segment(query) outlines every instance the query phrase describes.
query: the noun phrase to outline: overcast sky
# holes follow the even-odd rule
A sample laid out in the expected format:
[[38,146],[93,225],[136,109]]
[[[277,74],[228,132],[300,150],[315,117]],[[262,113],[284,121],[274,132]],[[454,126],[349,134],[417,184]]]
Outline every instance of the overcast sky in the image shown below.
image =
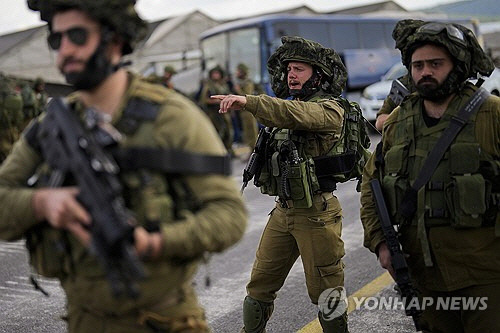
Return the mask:
[[[319,12],[327,11],[380,2],[376,0],[265,0],[181,0],[177,1],[165,0],[137,0],[137,6],[138,10],[143,18],[149,21],[188,13],[197,9],[216,19],[223,19],[234,18],[263,13],[270,11],[281,10],[306,5]],[[0,29],[0,34],[21,30],[42,24],[37,13],[28,9],[25,0],[1,0]],[[457,0],[394,0],[408,10],[414,10],[446,3],[457,2]]]

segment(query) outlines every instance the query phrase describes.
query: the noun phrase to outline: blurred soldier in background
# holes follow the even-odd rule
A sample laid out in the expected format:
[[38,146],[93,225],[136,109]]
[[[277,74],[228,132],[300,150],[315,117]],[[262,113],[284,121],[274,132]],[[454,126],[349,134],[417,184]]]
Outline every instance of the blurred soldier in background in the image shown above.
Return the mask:
[[[41,19],[48,22],[48,44],[54,50],[59,70],[76,91],[55,106],[49,103],[48,111],[31,123],[0,168],[0,239],[12,241],[26,237],[32,266],[40,274],[59,279],[67,297],[67,320],[70,333],[149,333],[154,332],[177,333],[204,333],[209,331],[203,308],[199,305],[192,282],[199,262],[207,252],[220,252],[237,242],[243,235],[246,222],[246,211],[230,172],[226,150],[209,121],[190,100],[158,84],[151,84],[124,68],[123,56],[131,53],[147,30],[147,25],[136,13],[134,0],[28,0],[29,8],[40,12]],[[130,222],[128,256],[137,259],[145,272],[143,279],[136,279],[138,292],[113,295],[112,291],[126,283],[123,279],[110,279],[109,266],[116,265],[128,276],[133,267],[121,267],[128,262],[112,262],[120,250],[111,245],[95,246],[105,237],[104,228],[92,228],[97,210],[81,200],[84,186],[78,187],[75,161],[61,161],[73,167],[61,170],[51,164],[47,132],[54,128],[58,140],[63,141],[68,135],[58,135],[55,112],[68,112],[68,122],[85,132],[99,131],[76,142],[60,142],[64,149],[73,144],[74,150],[86,152],[82,159],[95,157],[87,150],[96,150],[108,160],[102,171],[103,177],[113,173],[110,191],[120,192],[112,202],[106,203],[113,212],[119,205],[118,217]],[[103,167],[102,159],[78,162],[87,169]],[[100,263],[105,256],[111,256],[111,262],[105,268]],[[118,227],[114,223],[106,226],[108,234]],[[54,178],[61,179],[53,188]],[[27,179],[35,180],[28,188]]]
[[[258,133],[258,125],[254,116],[249,112],[241,109],[237,114],[239,114],[241,124],[242,136],[242,140],[244,145],[249,148],[249,152],[243,155],[243,160],[247,160],[256,142]],[[236,69],[236,79],[233,88],[236,95],[254,95],[256,92],[255,83],[248,77],[249,73],[249,67],[243,63],[239,63]]]
[[219,113],[219,100],[209,97],[212,95],[230,94],[230,89],[225,76],[224,70],[220,66],[216,66],[209,71],[209,77],[202,83],[202,87],[199,99],[199,104],[209,117],[215,127],[229,154],[233,155],[233,151],[232,147],[234,135],[231,117],[232,116],[228,113],[223,114]]
[[[407,262],[412,282],[421,300],[425,297],[426,301],[413,307],[424,311],[417,321],[423,332],[500,332],[500,214],[500,99],[470,83],[467,79],[491,74],[494,68],[491,59],[484,53],[471,30],[458,24],[402,20],[394,27],[393,36],[415,87],[415,92],[405,97],[400,105],[394,109],[386,121],[381,142],[366,165],[363,177],[361,200],[361,219],[365,230],[364,245],[377,255],[381,265],[392,273],[400,264],[392,265],[392,254],[384,235],[370,185],[374,179],[380,182],[392,223],[398,226],[398,237]],[[481,298],[486,304],[477,306]]]
[[174,89],[173,83],[171,81],[172,77],[177,73],[173,66],[169,65],[167,65],[164,67],[164,71],[163,76],[161,82],[165,87],[172,89]]
[[4,160],[11,150],[13,144],[18,138],[20,130],[23,125],[24,116],[23,111],[23,105],[22,98],[19,93],[15,91],[12,81],[2,73],[0,73],[0,163]]
[[45,90],[45,82],[41,77],[37,77],[33,83],[33,87],[35,95],[36,100],[37,108],[35,116],[37,116],[43,112],[44,111],[45,111],[48,100],[48,96]]

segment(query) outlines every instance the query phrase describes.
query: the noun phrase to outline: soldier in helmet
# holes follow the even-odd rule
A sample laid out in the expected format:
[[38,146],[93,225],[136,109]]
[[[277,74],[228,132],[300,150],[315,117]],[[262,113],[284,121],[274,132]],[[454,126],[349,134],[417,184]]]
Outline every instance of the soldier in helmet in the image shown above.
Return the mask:
[[232,146],[234,134],[231,117],[230,114],[219,114],[219,100],[210,97],[211,95],[230,94],[230,89],[223,68],[218,65],[209,70],[208,77],[202,84],[202,88],[200,93],[199,104],[206,113],[212,122],[224,144],[227,150],[232,154]]
[[[250,112],[246,111],[240,111],[239,115],[241,122],[242,138],[245,145],[251,149],[253,148],[256,142],[258,133],[258,125],[254,116]],[[237,64],[236,73],[236,80],[233,86],[233,91],[238,95],[254,95],[256,92],[256,88],[254,82],[248,77],[249,73],[249,69],[247,65],[243,63]],[[248,155],[243,159],[247,160],[250,155]]]
[[276,207],[272,210],[259,245],[243,305],[244,332],[249,333],[265,332],[266,324],[273,311],[273,303],[289,272],[298,257],[302,258],[308,293],[312,303],[317,304],[321,301],[320,295],[335,294],[339,296],[340,311],[334,316],[327,316],[321,311],[317,314],[324,332],[347,332],[347,315],[343,291],[344,279],[343,265],[344,245],[341,238],[342,212],[340,204],[333,192],[336,188],[336,179],[327,170],[325,174],[314,171],[313,160],[328,158],[332,148],[339,140],[344,121],[345,105],[339,97],[346,84],[346,70],[338,54],[332,49],[325,48],[318,43],[298,37],[285,36],[281,38],[282,44],[269,59],[267,64],[273,90],[278,98],[265,95],[253,96],[225,95],[212,97],[220,100],[220,113],[240,109],[252,113],[258,121],[267,127],[262,130],[270,134],[264,148],[266,152],[264,166],[255,184],[260,186],[262,193],[278,197]]
[[[116,160],[120,168],[117,175],[125,208],[131,212],[131,255],[140,258],[146,275],[138,283],[139,293],[131,297],[115,297],[103,267],[96,256],[92,240],[100,234],[89,233],[95,211],[90,211],[79,199],[79,188],[73,185],[77,177],[69,173],[60,187],[47,187],[47,180],[56,176],[45,158],[48,149],[40,128],[51,126],[49,112],[53,111],[53,104],[49,103],[46,113],[35,119],[16,144],[9,158],[0,166],[0,240],[17,240],[27,235],[31,264],[39,274],[59,278],[67,297],[67,319],[69,332],[93,332],[97,333],[126,332],[142,333],[155,332],[210,332],[202,309],[191,284],[198,264],[206,252],[221,252],[242,237],[246,221],[246,211],[233,179],[228,174],[227,152],[213,127],[192,102],[177,93],[158,84],[152,84],[125,69],[122,56],[131,53],[146,30],[146,25],[134,9],[135,0],[28,0],[29,8],[40,12],[41,18],[48,22],[48,44],[55,51],[57,67],[76,91],[65,99],[66,112],[71,112],[83,124],[95,122],[116,139],[116,145],[101,148]],[[188,161],[180,165],[177,159],[179,150]],[[201,158],[201,162],[193,166],[192,157]],[[29,178],[35,180],[30,187],[25,186]],[[143,165],[134,167],[134,160],[140,160]],[[214,159],[220,166],[209,164]]]
[[[479,75],[490,75],[494,68],[492,61],[482,50],[472,32],[462,25],[414,20],[402,20],[396,24],[393,34],[397,48],[401,51],[403,64],[407,67],[416,91],[407,96],[386,120],[381,144],[366,165],[363,177],[361,200],[361,218],[365,232],[364,245],[376,254],[382,266],[392,272],[391,255],[382,232],[369,184],[374,179],[380,180],[392,222],[398,225],[399,237],[413,283],[420,297],[425,299],[426,306],[416,305],[423,312],[418,322],[423,332],[500,332],[498,313],[500,306],[500,148],[500,99],[481,90],[466,79]],[[449,306],[452,299],[460,299],[459,303]],[[478,306],[480,299],[487,303]],[[470,308],[471,302],[477,305]]]
[[46,91],[45,90],[45,82],[42,77],[37,77],[34,82],[33,85],[33,89],[35,94],[37,106],[37,113],[34,115],[37,116],[42,113],[45,109],[46,105],[48,101],[48,96]]
[[11,80],[2,73],[0,73],[0,163],[6,158],[10,151],[14,142],[17,140],[20,128],[23,123],[23,106],[22,99],[19,93],[15,91]]
[[177,73],[173,66],[169,65],[167,65],[164,67],[164,71],[162,79],[162,84],[166,87],[172,89],[174,89],[173,83],[171,81],[172,77]]

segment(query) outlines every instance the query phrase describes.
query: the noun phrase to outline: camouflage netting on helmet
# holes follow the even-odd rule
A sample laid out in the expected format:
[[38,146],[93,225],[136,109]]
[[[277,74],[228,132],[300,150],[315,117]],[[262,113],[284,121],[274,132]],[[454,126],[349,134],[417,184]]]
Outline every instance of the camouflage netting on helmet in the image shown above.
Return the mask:
[[293,61],[303,62],[317,67],[326,75],[322,88],[326,92],[338,96],[344,90],[347,78],[347,71],[339,55],[332,49],[326,48],[316,42],[297,37],[283,36],[281,39],[282,45],[272,54],[267,63],[267,67],[270,74],[272,88],[277,97],[284,98],[288,97],[287,70],[287,66],[288,62]]
[[399,21],[394,28],[392,35],[396,43],[396,48],[401,51],[403,64],[409,69],[411,58],[416,46],[420,45],[423,43],[428,42],[441,45],[447,48],[452,57],[457,60],[459,69],[462,73],[464,80],[468,78],[477,77],[477,73],[484,75],[489,76],[494,69],[494,65],[491,59],[485,53],[482,49],[472,31],[462,25],[447,23],[462,31],[465,39],[465,47],[464,45],[449,37],[446,28],[438,33],[429,33],[418,29],[431,22],[426,22],[419,20],[408,19]]
[[145,37],[147,30],[147,25],[139,16],[134,7],[136,0],[28,0],[28,7],[35,11],[40,11],[41,20],[48,22],[50,28],[52,18],[55,12],[68,9],[75,8],[83,10],[90,16],[122,37],[124,41],[123,54],[127,54],[131,53],[138,42]]

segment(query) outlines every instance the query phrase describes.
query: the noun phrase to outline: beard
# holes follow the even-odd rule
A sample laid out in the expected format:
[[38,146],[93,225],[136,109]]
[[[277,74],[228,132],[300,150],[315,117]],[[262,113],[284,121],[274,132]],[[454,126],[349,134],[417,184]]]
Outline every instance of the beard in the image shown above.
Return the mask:
[[451,71],[448,75],[444,81],[440,83],[435,79],[431,77],[424,77],[419,80],[415,85],[416,90],[423,99],[428,100],[434,102],[441,102],[457,91],[464,85],[465,81],[461,79],[460,75],[458,71]]
[[79,71],[63,72],[62,67],[63,69],[66,63],[74,61],[83,63],[85,61],[77,60],[71,57],[65,59],[60,70],[65,77],[67,83],[72,85],[75,90],[93,90],[111,74],[115,71],[114,68],[109,59],[105,56],[104,47],[99,46],[89,59],[86,62],[83,70]]

